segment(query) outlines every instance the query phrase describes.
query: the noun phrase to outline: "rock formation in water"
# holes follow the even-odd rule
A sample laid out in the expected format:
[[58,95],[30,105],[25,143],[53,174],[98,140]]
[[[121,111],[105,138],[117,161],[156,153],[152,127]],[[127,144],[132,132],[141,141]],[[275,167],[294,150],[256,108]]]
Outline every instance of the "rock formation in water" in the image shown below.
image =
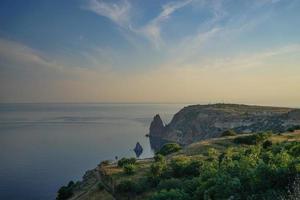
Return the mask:
[[139,158],[140,154],[141,155],[143,151],[143,149],[139,142],[137,142],[135,147],[134,150],[135,153],[137,158]]
[[300,125],[300,109],[285,108],[277,107],[255,106],[232,104],[213,104],[209,105],[196,105],[188,106],[176,113],[170,123],[165,127],[159,115],[156,115],[153,120],[150,127],[150,138],[154,137],[171,141],[177,142],[181,144],[189,144],[196,141],[210,138],[219,137],[225,130],[232,129],[239,133],[247,133],[267,131],[280,132],[287,130],[287,129],[296,125]]
[[160,116],[158,114],[156,115],[155,115],[152,122],[151,122],[149,135],[155,137],[161,137],[164,131],[165,127],[163,122]]

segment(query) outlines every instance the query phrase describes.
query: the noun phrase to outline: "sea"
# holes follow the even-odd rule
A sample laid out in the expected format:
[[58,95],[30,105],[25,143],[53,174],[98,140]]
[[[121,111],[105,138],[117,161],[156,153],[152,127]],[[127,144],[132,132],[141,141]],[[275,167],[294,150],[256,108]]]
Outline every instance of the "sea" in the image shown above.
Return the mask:
[[2,103],[0,106],[0,199],[7,200],[51,200],[55,199],[57,190],[63,185],[65,185],[71,180],[76,181],[80,180],[86,171],[94,168],[103,160],[113,160],[117,157],[135,157],[136,155],[133,150],[137,142],[141,144],[143,151],[139,158],[145,158],[153,156],[154,151],[151,147],[148,137],[144,136],[149,133],[149,127],[152,119],[155,114],[159,114],[165,123],[169,122],[174,114],[186,105],[182,104],[128,104],[90,103],[86,104],[80,103],[71,104],[61,103],[40,103],[6,104]]

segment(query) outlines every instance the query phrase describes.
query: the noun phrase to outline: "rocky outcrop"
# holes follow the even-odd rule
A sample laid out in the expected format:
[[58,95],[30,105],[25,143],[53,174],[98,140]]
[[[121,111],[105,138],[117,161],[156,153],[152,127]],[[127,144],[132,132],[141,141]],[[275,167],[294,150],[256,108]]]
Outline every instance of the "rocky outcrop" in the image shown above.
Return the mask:
[[152,122],[151,122],[149,135],[151,136],[149,137],[162,137],[163,131],[164,133],[165,128],[164,124],[160,116],[158,114],[156,115],[155,115]]
[[135,153],[137,158],[139,158],[140,154],[141,155],[143,151],[143,149],[139,142],[137,142],[135,147],[134,150]]
[[158,114],[156,115],[153,120],[150,127],[150,136],[153,136],[170,141],[174,141],[183,144],[189,144],[196,141],[210,138],[219,137],[221,133],[229,129],[232,129],[239,133],[247,133],[267,131],[278,132],[282,132],[295,125],[300,125],[300,109],[285,108],[277,107],[255,106],[232,104],[213,104],[209,105],[196,105],[188,106],[176,113],[171,121],[168,125],[164,126],[162,121]]

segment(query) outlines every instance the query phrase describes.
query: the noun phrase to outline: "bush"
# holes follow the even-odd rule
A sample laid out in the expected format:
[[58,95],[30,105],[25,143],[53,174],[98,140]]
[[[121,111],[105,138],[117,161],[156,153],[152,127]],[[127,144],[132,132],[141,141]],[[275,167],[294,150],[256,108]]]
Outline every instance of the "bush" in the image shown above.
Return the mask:
[[263,144],[263,148],[266,148],[264,149],[271,147],[273,143],[272,142],[271,140],[266,140]]
[[134,174],[136,170],[136,166],[133,164],[127,164],[123,166],[125,174],[130,175]]
[[124,167],[124,165],[131,164],[135,164],[136,162],[136,158],[123,158],[118,161],[118,166],[120,167]]
[[240,144],[254,145],[259,144],[263,142],[268,139],[271,135],[271,133],[259,133],[257,134],[256,134],[245,136],[235,138],[234,141],[235,143]]
[[218,150],[217,150],[214,148],[209,148],[207,152],[208,159],[211,161],[216,160],[218,158],[219,154]]
[[293,126],[287,129],[288,132],[294,132],[296,130],[300,130],[300,125],[297,125]]
[[154,194],[150,199],[151,200],[187,200],[191,199],[188,194],[181,190],[176,189],[173,189],[169,190],[162,190]]
[[201,160],[191,160],[185,168],[184,171],[186,176],[198,176],[200,173],[200,168],[202,165],[202,164]]
[[166,169],[166,164],[164,163],[153,163],[152,165],[151,163],[150,169],[150,173],[152,177],[160,177]]
[[224,131],[221,135],[222,137],[229,136],[236,136],[237,134],[235,131],[230,129],[231,130],[228,130]]
[[290,154],[292,154],[294,156],[300,156],[300,144],[296,143],[294,143],[296,144],[292,146],[289,150]]
[[163,156],[171,154],[172,153],[179,152],[177,151],[181,150],[181,146],[179,144],[175,143],[168,143],[164,145],[158,152],[158,154],[165,155]]
[[116,187],[116,192],[125,195],[125,194],[130,195],[134,195],[139,194],[146,190],[147,188],[147,184],[146,184],[144,179],[140,179],[139,181],[135,182],[128,180],[121,181]]
[[104,188],[104,186],[102,182],[99,182],[97,185],[98,190],[102,191]]
[[134,191],[135,184],[134,183],[134,182],[127,180],[123,180],[125,181],[121,181],[116,187],[116,191],[119,193],[129,193]]
[[179,156],[181,157],[177,157],[171,160],[170,166],[173,172],[173,175],[176,177],[180,177],[185,176],[186,168],[189,164],[190,163],[190,159],[188,157],[184,156]]
[[154,157],[155,162],[161,162],[165,161],[165,160],[164,156],[160,154],[156,154]]
[[165,190],[176,189],[182,189],[182,180],[174,178],[169,179],[161,180],[158,185],[157,188],[160,190],[167,189]]
[[60,200],[64,200],[70,198],[73,194],[73,187],[72,189],[73,184],[72,186],[68,187],[70,186],[65,186],[61,187],[58,191],[57,198],[55,199]]

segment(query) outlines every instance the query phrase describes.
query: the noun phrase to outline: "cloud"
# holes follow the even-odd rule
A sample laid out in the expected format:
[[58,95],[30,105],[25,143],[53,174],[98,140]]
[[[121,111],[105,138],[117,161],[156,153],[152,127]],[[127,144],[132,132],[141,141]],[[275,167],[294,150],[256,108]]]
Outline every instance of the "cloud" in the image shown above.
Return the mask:
[[[51,61],[40,52],[23,44],[6,40],[0,40],[0,82],[1,102],[198,102],[229,102],[286,105],[299,105],[300,95],[296,91],[300,90],[299,67],[299,62],[293,62],[293,71],[279,66],[287,64],[286,60],[275,60],[295,53],[300,54],[300,44],[288,45],[255,53],[251,55],[247,54],[213,60],[196,60],[199,62],[186,67],[179,65],[163,65],[157,68],[153,68],[146,73],[136,72],[125,73],[118,71],[104,70],[96,68],[88,69],[66,65],[58,61]],[[278,67],[274,67],[271,63],[276,63]],[[254,70],[248,71],[249,67]],[[256,70],[264,68],[264,70]]]
[[0,39],[0,58],[1,69],[14,68],[26,69],[27,68],[34,69],[38,67],[40,68],[57,70],[58,71],[62,69],[62,67],[56,64],[55,61],[51,61],[45,57],[42,53],[23,44],[13,41],[4,39]]
[[136,32],[143,34],[146,38],[152,42],[156,48],[159,48],[163,43],[163,41],[161,37],[161,29],[162,23],[166,21],[173,13],[191,3],[194,0],[186,0],[182,1],[170,2],[162,6],[162,10],[158,16],[153,19],[147,24],[144,26],[137,29]]
[[93,12],[97,14],[105,17],[122,27],[125,28],[129,26],[130,20],[130,10],[131,6],[129,2],[126,0],[122,0],[117,3],[110,2],[110,3],[105,2],[102,0],[89,0],[87,5],[82,8],[84,8]]
[[[288,44],[290,45],[281,46],[276,48],[268,49],[261,51],[253,53],[246,53],[236,54],[233,56],[207,60],[201,63],[202,67],[208,69],[212,70],[227,71],[248,71],[250,68],[252,71],[259,70],[264,68],[268,68],[271,70],[273,66],[285,64],[281,63],[274,64],[273,59],[284,58],[288,55],[296,54],[300,54],[300,44]],[[287,67],[292,67],[291,65]]]
[[[163,5],[162,10],[159,15],[145,24],[139,27],[136,27],[132,24],[130,16],[131,8],[131,4],[126,0],[122,0],[117,3],[109,2],[111,3],[105,2],[102,0],[89,0],[87,5],[82,8],[84,8],[109,19],[116,24],[122,28],[131,32],[142,36],[149,40],[157,49],[163,44],[163,40],[161,37],[161,26],[173,13],[191,3],[194,0],[173,1]],[[127,37],[129,35],[124,35]]]

